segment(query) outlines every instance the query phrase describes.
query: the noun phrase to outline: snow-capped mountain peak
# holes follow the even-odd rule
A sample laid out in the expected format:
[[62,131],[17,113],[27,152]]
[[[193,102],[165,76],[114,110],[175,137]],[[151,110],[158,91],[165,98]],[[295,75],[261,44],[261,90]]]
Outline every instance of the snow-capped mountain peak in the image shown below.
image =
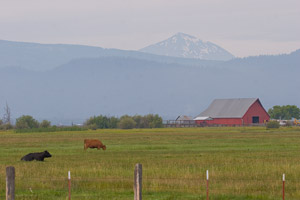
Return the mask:
[[194,36],[189,35],[184,33],[179,32],[173,36],[171,37],[174,38],[183,38],[185,41],[196,42],[202,41]]
[[227,51],[219,46],[210,42],[205,42],[193,36],[180,32],[163,41],[157,43],[153,45],[147,46],[139,51],[160,55],[171,56],[177,57],[192,58],[212,60],[229,60],[235,57]]

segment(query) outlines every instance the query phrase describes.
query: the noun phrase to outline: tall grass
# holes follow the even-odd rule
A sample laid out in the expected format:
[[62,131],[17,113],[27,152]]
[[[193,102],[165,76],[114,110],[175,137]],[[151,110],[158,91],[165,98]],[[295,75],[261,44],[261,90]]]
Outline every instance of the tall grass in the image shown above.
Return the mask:
[[[264,199],[281,199],[282,174],[286,173],[286,199],[300,199],[300,180],[300,157],[299,153],[300,135],[300,128],[284,128],[269,130],[259,127],[244,128],[246,127],[216,128],[138,129],[128,130],[102,130],[78,132],[73,131],[41,133],[26,133],[0,132],[0,199],[5,197],[5,166],[14,165],[16,169],[16,191],[17,199],[67,199],[67,172],[71,170],[72,182],[72,199],[133,199],[133,173],[135,164],[140,162],[143,166],[143,198],[163,200],[172,199],[205,199],[205,170],[210,170],[210,199]],[[23,162],[19,159],[29,152],[39,152],[47,150],[54,156],[42,162]],[[83,141],[87,138],[99,138],[107,147],[106,151],[93,149],[83,150]]]

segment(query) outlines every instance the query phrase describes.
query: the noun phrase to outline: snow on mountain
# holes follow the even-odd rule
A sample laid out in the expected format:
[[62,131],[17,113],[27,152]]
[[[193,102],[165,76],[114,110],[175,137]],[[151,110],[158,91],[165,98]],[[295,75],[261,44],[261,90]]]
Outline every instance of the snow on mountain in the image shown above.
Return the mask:
[[139,50],[139,51],[159,55],[178,57],[189,58],[193,58],[211,60],[229,60],[235,57],[230,53],[216,44],[209,42],[205,42],[193,36],[183,33],[178,33],[173,36],[165,40],[155,44],[146,47]]

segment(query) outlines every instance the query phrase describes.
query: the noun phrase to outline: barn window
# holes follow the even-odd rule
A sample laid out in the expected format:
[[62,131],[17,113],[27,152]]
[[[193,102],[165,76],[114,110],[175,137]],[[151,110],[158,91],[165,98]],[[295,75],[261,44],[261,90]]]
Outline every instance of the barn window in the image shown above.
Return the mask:
[[259,123],[259,117],[257,116],[253,116],[252,119],[252,123]]

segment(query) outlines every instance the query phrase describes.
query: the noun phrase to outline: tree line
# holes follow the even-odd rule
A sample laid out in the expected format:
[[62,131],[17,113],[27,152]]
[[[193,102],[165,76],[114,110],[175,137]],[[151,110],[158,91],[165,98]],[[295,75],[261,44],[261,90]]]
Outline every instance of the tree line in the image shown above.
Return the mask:
[[129,116],[130,115],[125,115],[119,118],[115,117],[110,117],[101,115],[99,116],[90,117],[85,123],[84,125],[90,128],[91,129],[103,129],[107,128],[111,129],[118,128],[124,129],[141,128],[162,128],[163,126],[163,122],[162,118],[158,115],[149,114],[143,116],[139,115]]
[[286,105],[282,106],[276,105],[275,107],[274,105],[272,109],[271,107],[268,111],[269,114],[271,119],[287,120],[291,120],[293,118],[299,119],[300,117],[300,109],[295,105]]
[[29,115],[23,115],[16,119],[15,125],[12,125],[9,121],[9,127],[4,124],[2,119],[0,122],[0,130],[16,129],[16,132],[41,132],[45,131],[49,132],[58,131],[71,131],[93,129],[91,130],[102,129],[115,129],[119,128],[121,129],[144,128],[163,128],[163,120],[159,115],[149,114],[144,116],[138,115],[132,116],[126,115],[119,117],[121,118],[115,117],[110,117],[102,115],[96,116],[91,117],[84,122],[83,126],[70,126],[58,127],[55,125],[51,125],[51,122],[47,120],[44,120],[40,122]]

